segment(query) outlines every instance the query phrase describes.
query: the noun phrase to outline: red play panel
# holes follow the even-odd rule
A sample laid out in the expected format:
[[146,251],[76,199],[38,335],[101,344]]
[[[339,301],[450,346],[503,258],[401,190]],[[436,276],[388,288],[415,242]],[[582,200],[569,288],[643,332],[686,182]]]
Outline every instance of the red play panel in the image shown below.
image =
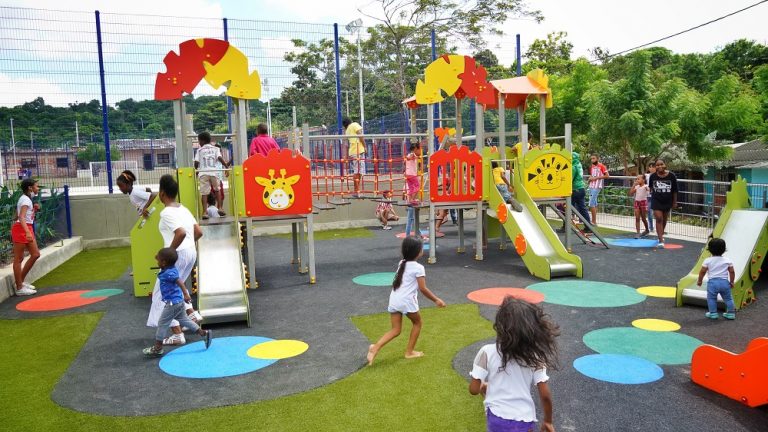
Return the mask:
[[506,296],[509,296],[535,304],[540,303],[544,300],[545,296],[542,293],[532,290],[520,288],[487,288],[470,292],[467,296],[469,299],[475,302],[490,305],[500,305]]
[[16,309],[20,311],[31,312],[40,312],[64,310],[82,306],[99,302],[106,299],[108,297],[82,297],[82,295],[89,292],[89,290],[77,290],[65,292],[45,295],[35,297],[17,304]]

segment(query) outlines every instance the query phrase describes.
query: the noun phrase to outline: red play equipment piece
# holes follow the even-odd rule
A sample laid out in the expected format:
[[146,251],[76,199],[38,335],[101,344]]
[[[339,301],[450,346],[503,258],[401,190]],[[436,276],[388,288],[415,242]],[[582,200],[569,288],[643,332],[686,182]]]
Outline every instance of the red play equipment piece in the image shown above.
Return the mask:
[[310,161],[301,155],[288,149],[271,150],[266,157],[257,153],[243,162],[243,175],[246,217],[294,215],[305,215],[312,212],[312,201]]
[[693,352],[691,367],[691,377],[692,381],[706,388],[738,401],[750,407],[755,407],[768,404],[768,336],[752,339],[743,353],[737,354],[709,345],[700,346]]
[[181,98],[185,92],[190,94],[207,73],[202,63],[216,64],[221,60],[229,47],[229,43],[223,40],[204,38],[206,39],[191,39],[179,44],[179,54],[170,50],[163,60],[166,66],[167,72],[157,74],[155,89],[155,100],[176,100]]
[[483,179],[482,158],[477,152],[472,152],[464,145],[451,146],[449,150],[441,150],[434,153],[430,158],[429,172],[431,189],[430,198],[432,202],[451,202],[480,201],[482,197]]

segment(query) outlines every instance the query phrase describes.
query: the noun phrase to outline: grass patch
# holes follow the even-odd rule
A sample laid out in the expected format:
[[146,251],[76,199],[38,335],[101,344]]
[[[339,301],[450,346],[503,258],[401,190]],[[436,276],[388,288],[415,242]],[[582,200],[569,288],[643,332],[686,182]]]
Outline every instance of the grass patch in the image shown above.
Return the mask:
[[[452,369],[451,361],[458,351],[477,340],[493,337],[492,324],[480,316],[477,305],[454,305],[444,309],[431,308],[422,310],[424,325],[417,348],[427,353],[423,359],[409,360],[402,359],[410,326],[406,325],[402,335],[381,351],[373,367],[364,369],[332,384],[307,392],[274,400],[226,407],[194,410],[183,413],[183,423],[196,425],[194,429],[208,431],[255,430],[301,431],[388,430],[401,424],[414,431],[441,430],[484,431],[485,427],[482,399],[468,395],[466,380]],[[85,414],[60,407],[49,398],[55,384],[73,360],[101,318],[101,314],[77,314],[52,318],[0,321],[0,331],[4,336],[4,349],[0,351],[0,363],[7,365],[24,364],[23,370],[13,367],[0,368],[0,404],[4,405],[3,429],[8,431],[91,430],[129,431],[178,429],[182,417],[180,413],[145,417],[116,417]],[[351,318],[355,325],[373,342],[390,327],[388,313]]]
[[35,282],[36,287],[47,287],[87,282],[113,280],[119,278],[128,268],[131,262],[130,247],[117,248],[97,249],[83,251]]
[[[315,241],[324,240],[349,239],[354,238],[370,238],[375,236],[371,230],[367,228],[349,228],[347,229],[335,229],[319,231],[314,231],[314,237]],[[273,237],[285,239],[291,239],[292,233],[286,233],[284,234],[279,234],[273,235]]]

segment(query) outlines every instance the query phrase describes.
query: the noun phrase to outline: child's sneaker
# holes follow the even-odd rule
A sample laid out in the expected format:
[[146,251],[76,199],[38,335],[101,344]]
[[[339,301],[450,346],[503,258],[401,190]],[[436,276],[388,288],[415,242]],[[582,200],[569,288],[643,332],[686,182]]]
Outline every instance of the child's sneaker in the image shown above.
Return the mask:
[[642,237],[644,237],[648,235],[649,234],[649,230],[645,230],[639,235]]
[[735,313],[733,312],[725,312],[727,313],[723,313],[723,317],[728,320],[735,320]]
[[[714,313],[706,312],[704,316],[710,319],[717,320],[719,317],[718,313]],[[725,317],[725,314],[724,315]]]
[[16,290],[16,295],[19,296],[27,296],[36,294],[37,292],[25,286],[24,286],[20,289]]
[[664,249],[665,248],[665,244],[663,242],[659,242],[656,247],[660,249]]
[[158,350],[156,350],[154,346],[143,349],[143,354],[148,357],[157,357],[163,355],[164,352],[162,348]]
[[392,228],[391,226],[387,225],[385,226],[383,226],[382,229],[385,230],[391,230]]
[[22,286],[30,289],[34,291],[36,291],[36,287],[30,283],[24,282],[23,281]]
[[186,343],[185,337],[183,333],[179,333],[181,334],[174,334],[171,336],[164,339],[163,340],[163,345],[172,345],[176,346],[183,345]]
[[637,239],[639,239],[641,237],[640,233],[636,233],[638,234],[635,234],[634,238]]
[[207,330],[204,338],[205,344],[205,348],[207,349],[210,347],[212,339],[212,332],[211,330]]

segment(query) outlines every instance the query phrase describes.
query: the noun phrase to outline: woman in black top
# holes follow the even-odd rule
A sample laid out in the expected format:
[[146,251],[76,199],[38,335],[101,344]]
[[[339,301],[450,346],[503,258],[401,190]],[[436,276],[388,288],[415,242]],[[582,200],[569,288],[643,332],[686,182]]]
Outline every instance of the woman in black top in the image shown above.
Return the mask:
[[672,172],[667,171],[665,162],[660,159],[656,161],[656,172],[650,175],[649,183],[652,193],[652,207],[656,224],[656,229],[658,237],[658,243],[657,247],[664,248],[664,233],[671,210],[677,206],[677,198],[678,188],[676,176]]

